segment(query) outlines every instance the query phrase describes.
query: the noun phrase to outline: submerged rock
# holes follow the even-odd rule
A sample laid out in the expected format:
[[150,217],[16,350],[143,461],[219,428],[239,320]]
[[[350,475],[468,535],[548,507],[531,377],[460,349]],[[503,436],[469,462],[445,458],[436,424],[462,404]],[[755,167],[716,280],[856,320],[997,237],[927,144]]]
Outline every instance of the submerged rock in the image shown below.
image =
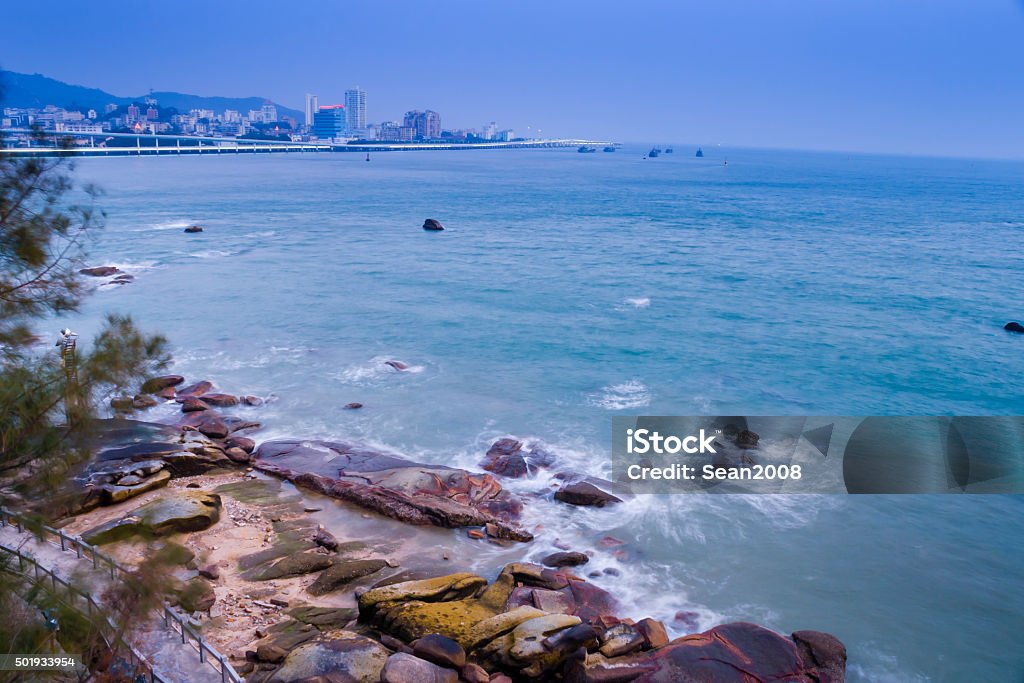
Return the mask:
[[443,225],[436,219],[429,218],[424,221],[423,226],[422,226],[424,230],[433,231],[440,231],[445,229]]
[[193,226],[186,227],[183,232],[192,234],[195,233],[200,233],[204,231],[204,227],[197,225],[191,225]]
[[121,273],[119,269],[113,266],[101,266],[97,267],[91,267],[80,269],[79,273],[83,275],[94,277],[106,277]]
[[524,541],[532,540],[532,535],[513,524],[521,509],[520,501],[507,492],[488,474],[475,475],[464,470],[416,462],[394,455],[387,454],[359,444],[298,440],[264,442],[255,452],[254,467],[329,496],[349,501],[393,518],[415,524],[432,525],[450,528],[491,524],[496,536],[506,539]]
[[1022,325],[1018,322],[1009,322],[1004,326],[1004,330],[1017,333],[1024,333],[1024,325]]

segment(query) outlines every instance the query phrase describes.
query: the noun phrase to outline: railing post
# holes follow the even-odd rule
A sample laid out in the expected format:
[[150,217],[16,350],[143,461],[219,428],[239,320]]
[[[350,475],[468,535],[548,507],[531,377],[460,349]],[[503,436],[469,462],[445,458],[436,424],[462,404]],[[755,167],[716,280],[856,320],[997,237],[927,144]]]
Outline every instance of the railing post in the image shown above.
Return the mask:
[[65,536],[64,534],[61,530],[58,534],[58,535],[60,539],[60,543],[62,552],[67,550],[66,549],[65,542]]

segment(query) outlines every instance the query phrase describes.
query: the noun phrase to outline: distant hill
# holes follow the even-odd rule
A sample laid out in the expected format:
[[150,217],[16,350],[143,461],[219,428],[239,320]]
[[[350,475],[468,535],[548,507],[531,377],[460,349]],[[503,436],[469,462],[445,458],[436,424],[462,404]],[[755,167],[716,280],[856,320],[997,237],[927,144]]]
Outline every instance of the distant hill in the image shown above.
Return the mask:
[[[220,112],[226,109],[233,109],[244,113],[251,109],[259,109],[267,99],[260,97],[233,98],[225,97],[208,97],[172,92],[152,92],[133,97],[119,97],[99,89],[70,84],[38,74],[23,74],[15,72],[0,70],[0,103],[4,106],[28,108],[40,108],[48,104],[64,107],[80,107],[101,110],[108,103],[127,104],[137,101],[141,102],[144,97],[154,97],[162,107],[174,107],[181,111],[197,108],[211,109]],[[290,116],[302,121],[304,113],[275,103],[279,116]]]

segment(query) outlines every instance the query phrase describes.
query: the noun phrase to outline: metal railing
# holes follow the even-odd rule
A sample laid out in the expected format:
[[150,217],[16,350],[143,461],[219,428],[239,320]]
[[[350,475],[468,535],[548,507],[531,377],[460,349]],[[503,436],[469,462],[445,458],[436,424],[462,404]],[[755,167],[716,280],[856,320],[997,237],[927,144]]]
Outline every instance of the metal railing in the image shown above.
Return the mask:
[[[13,526],[19,533],[30,531],[39,534],[43,540],[55,539],[63,552],[74,551],[78,559],[91,559],[93,568],[98,570],[101,564],[105,566],[112,580],[129,572],[112,558],[87,542],[45,525],[31,523],[26,524],[24,516],[0,506],[0,527]],[[166,627],[179,634],[183,645],[189,645],[197,651],[199,662],[208,665],[220,674],[222,683],[244,683],[244,679],[231,666],[224,655],[220,653],[188,623],[190,619],[165,603],[160,615]],[[49,577],[55,593],[59,584],[68,590],[68,605],[75,609],[74,596],[78,595],[85,600],[88,614],[92,615],[94,610],[102,614],[103,610],[97,601],[87,592],[72,586],[27,554],[0,543],[0,549],[18,558],[20,572],[25,573],[24,566],[26,562],[35,567],[33,571],[36,583],[40,582],[40,572]],[[107,642],[111,646],[120,644],[126,647],[133,667],[141,667],[151,683],[174,683],[160,677],[142,655],[131,645],[118,636],[117,643]],[[104,615],[104,621],[116,635],[118,629],[109,616]]]

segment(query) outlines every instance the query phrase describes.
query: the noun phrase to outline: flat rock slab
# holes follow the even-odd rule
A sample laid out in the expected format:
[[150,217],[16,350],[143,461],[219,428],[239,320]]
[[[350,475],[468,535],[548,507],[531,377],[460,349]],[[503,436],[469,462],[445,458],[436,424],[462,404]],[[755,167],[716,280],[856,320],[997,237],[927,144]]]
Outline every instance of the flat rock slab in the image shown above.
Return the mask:
[[208,528],[219,520],[221,500],[219,495],[195,490],[178,490],[170,491],[164,496],[143,505],[125,516],[94,528],[84,533],[82,537],[86,542],[97,545],[118,541],[134,536],[164,536],[172,533],[198,531]]
[[471,473],[460,469],[416,462],[354,443],[288,440],[265,442],[255,451],[253,464],[255,468],[327,495],[346,500],[393,518],[414,524],[431,525],[449,528],[493,524],[495,532],[502,538],[524,541],[532,540],[532,535],[513,524],[522,508],[520,501],[504,490],[491,475]]

